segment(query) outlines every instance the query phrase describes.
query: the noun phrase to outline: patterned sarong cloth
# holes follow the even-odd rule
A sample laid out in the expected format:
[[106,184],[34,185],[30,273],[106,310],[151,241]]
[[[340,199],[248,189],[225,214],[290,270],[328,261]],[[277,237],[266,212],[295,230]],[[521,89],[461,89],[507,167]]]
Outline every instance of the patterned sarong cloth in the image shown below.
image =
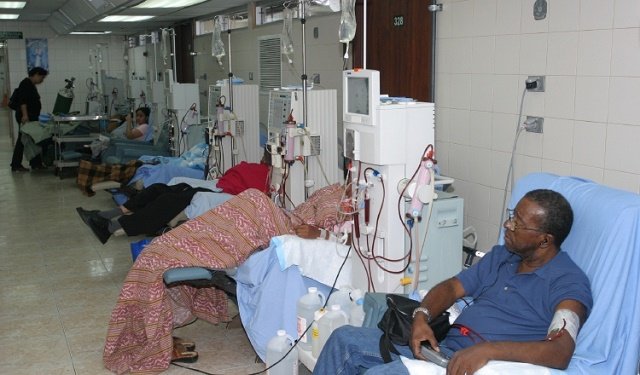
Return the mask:
[[319,190],[290,214],[277,207],[266,195],[254,189],[246,190],[219,206],[175,228],[152,241],[139,256],[126,277],[119,297],[111,316],[103,356],[105,367],[116,373],[156,373],[167,369],[170,364],[172,349],[172,330],[198,317],[214,324],[228,320],[226,294],[214,288],[195,288],[183,285],[167,289],[162,281],[165,270],[181,267],[199,266],[217,269],[233,268],[243,262],[255,251],[266,248],[272,237],[285,234],[293,234],[295,226],[302,224],[316,225],[325,228],[331,228],[337,221],[337,207],[343,192],[339,185],[332,185]]
[[91,161],[81,160],[79,166],[78,174],[76,182],[83,194],[90,196],[95,195],[95,192],[90,188],[93,184],[104,181],[114,181],[122,183],[128,182],[135,174],[137,168],[143,164],[140,160],[132,160],[125,164],[116,164],[112,165],[91,163]]

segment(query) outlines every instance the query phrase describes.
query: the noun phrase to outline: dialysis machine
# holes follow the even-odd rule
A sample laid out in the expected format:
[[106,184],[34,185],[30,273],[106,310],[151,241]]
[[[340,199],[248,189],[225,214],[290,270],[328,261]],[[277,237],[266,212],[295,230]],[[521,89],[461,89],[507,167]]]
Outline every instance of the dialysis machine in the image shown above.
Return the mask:
[[272,90],[269,95],[268,135],[267,148],[272,155],[272,163],[277,171],[281,172],[282,178],[279,182],[274,178],[276,184],[284,183],[279,189],[281,194],[286,194],[286,199],[282,199],[288,206],[301,204],[315,190],[342,180],[341,166],[338,161],[337,108],[336,90],[325,89],[321,90],[307,90],[307,124],[303,123],[305,107],[302,90]]
[[167,109],[173,119],[173,124],[170,129],[170,138],[171,150],[174,156],[178,156],[193,146],[192,142],[200,142],[204,140],[204,131],[201,135],[196,131],[192,131],[192,127],[198,128],[200,121],[198,110],[199,98],[199,88],[197,83],[178,83],[173,81],[173,75],[171,70],[167,68],[163,78]]
[[[101,114],[106,113],[109,117],[118,114],[123,114],[128,112],[127,101],[127,96],[124,87],[124,80],[120,78],[108,76],[105,70],[100,71],[100,82],[102,82],[102,86],[97,88],[103,91],[100,93],[95,93],[101,97],[92,97],[92,99],[87,101],[87,114]],[[89,84],[93,85],[95,84],[92,80]]]
[[[423,216],[422,223],[414,224],[414,237],[412,241],[405,234],[405,248],[409,242],[413,244],[413,253],[409,265],[404,273],[406,279],[404,283],[404,292],[408,294],[415,290],[428,290],[440,282],[457,274],[462,269],[463,225],[463,199],[453,194],[442,192],[437,192],[437,197],[431,204],[430,220]],[[411,205],[409,201],[405,206],[408,213]],[[423,213],[429,212],[429,207],[424,207]],[[417,283],[413,284],[416,277]]]
[[[416,184],[419,169],[428,161],[435,163],[433,156],[434,132],[434,104],[383,97],[381,102],[379,72],[372,70],[352,70],[343,72],[344,156],[350,160],[349,178],[351,182],[352,218],[352,233],[354,248],[351,253],[353,272],[353,287],[381,292],[398,292],[415,278],[417,269],[429,272],[438,267],[442,268],[435,277],[424,278],[424,273],[420,275],[420,284],[413,289],[431,287],[437,282],[454,275],[462,269],[462,199],[453,195],[437,192],[438,199],[434,200],[433,178],[430,193],[417,208],[413,206],[412,195],[418,196]],[[413,186],[405,187],[408,181],[413,181]]]
[[[133,102],[134,109],[142,106],[147,106],[147,94],[149,91],[149,79],[147,67],[146,48],[145,46],[138,46],[127,49],[128,57],[127,64],[128,76],[126,97]],[[125,93],[121,93],[120,95],[125,95]]]
[[[151,96],[150,101],[156,105],[157,109],[158,116],[153,120],[155,125],[156,124],[160,125],[166,120],[165,116],[167,115],[167,99],[166,97],[167,93],[165,90],[165,81],[151,81]],[[156,129],[154,126],[154,132]]]
[[262,155],[259,142],[259,89],[258,85],[234,84],[230,91],[229,84],[221,85],[210,85],[208,95],[208,124],[209,144],[213,145],[210,163],[211,171],[220,175],[240,161],[258,163]]

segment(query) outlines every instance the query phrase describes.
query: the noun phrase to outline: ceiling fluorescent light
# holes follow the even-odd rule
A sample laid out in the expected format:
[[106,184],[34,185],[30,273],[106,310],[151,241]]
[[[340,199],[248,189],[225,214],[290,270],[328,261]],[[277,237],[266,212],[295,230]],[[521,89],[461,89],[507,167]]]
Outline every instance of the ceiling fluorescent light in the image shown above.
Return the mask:
[[133,7],[134,8],[181,8],[190,6],[198,4],[203,2],[207,0],[147,0],[142,3]]
[[0,1],[0,8],[9,9],[21,9],[25,7],[26,3],[25,1]]
[[75,32],[71,32],[70,34],[77,35],[98,35],[109,34],[112,32],[110,31],[79,31]]
[[20,16],[17,14],[0,14],[0,19],[9,20],[16,19]]
[[101,22],[135,22],[147,20],[156,17],[154,16],[138,16],[116,15],[111,15],[113,16],[108,16],[103,18],[98,21]]

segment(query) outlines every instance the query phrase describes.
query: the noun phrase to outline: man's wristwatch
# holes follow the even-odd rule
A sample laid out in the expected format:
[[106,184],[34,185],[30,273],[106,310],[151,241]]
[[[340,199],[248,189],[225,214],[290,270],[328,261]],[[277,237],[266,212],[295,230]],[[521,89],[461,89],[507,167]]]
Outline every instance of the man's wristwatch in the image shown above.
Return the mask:
[[425,307],[418,307],[413,311],[412,316],[412,318],[415,319],[416,315],[419,313],[421,313],[425,315],[427,319],[427,323],[430,323],[432,318],[431,315],[430,311]]

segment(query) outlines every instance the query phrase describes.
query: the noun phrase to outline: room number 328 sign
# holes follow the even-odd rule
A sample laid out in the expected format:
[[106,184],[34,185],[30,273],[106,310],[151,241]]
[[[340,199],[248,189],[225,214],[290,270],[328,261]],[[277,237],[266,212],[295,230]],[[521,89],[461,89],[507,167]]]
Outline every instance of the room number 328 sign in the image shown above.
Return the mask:
[[398,16],[394,16],[393,19],[393,26],[396,27],[403,27],[404,25],[404,16],[400,15]]

